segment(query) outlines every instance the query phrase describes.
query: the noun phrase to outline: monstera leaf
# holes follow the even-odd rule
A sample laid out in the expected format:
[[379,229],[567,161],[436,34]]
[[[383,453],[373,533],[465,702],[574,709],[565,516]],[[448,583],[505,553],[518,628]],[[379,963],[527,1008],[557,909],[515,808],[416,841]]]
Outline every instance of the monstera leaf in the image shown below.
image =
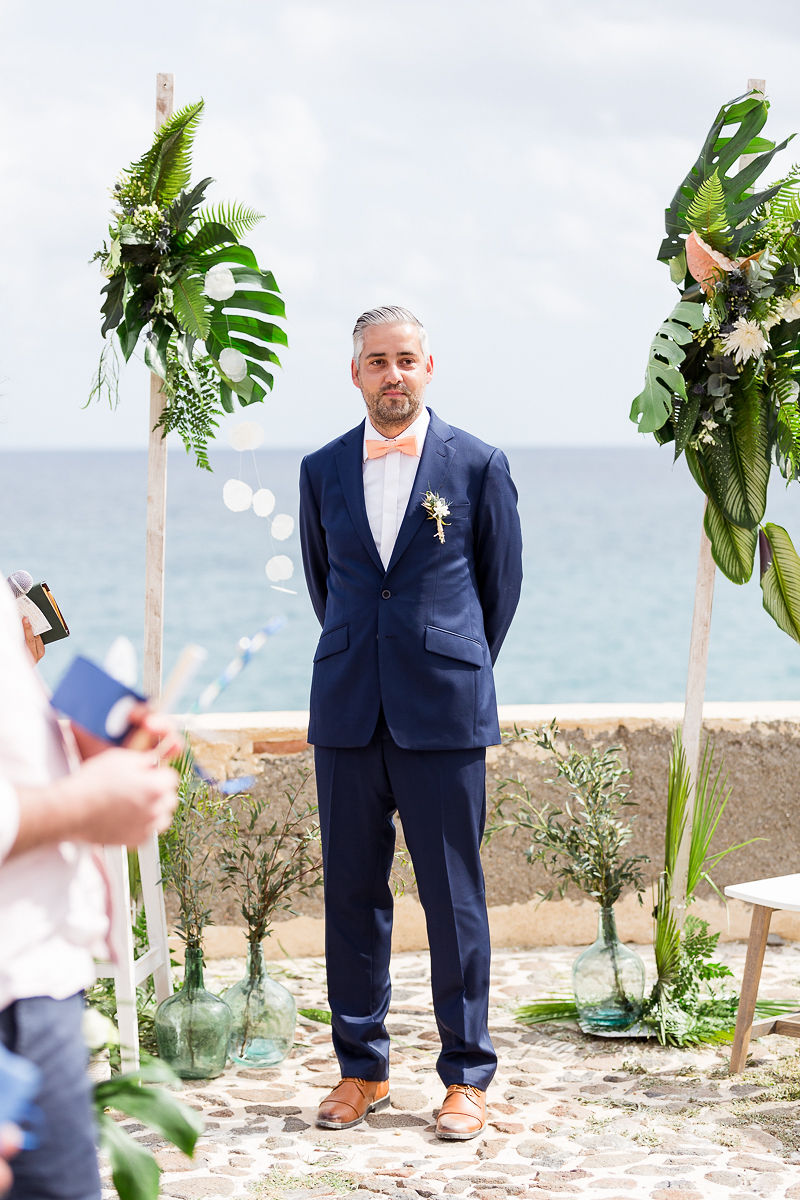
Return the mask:
[[761,585],[763,596],[763,606],[782,630],[795,640],[800,642],[800,559],[786,530],[769,522],[759,534],[759,543],[761,554]]
[[[723,105],[709,131],[698,158],[678,188],[666,212],[665,224],[666,234],[658,253],[659,261],[670,262],[682,253],[685,237],[689,231],[687,212],[702,184],[716,174],[720,183],[731,224],[731,241],[726,253],[735,254],[742,243],[751,237],[760,223],[746,221],[757,208],[780,190],[780,185],[757,193],[750,191],[752,185],[776,154],[788,144],[789,138],[778,144],[758,136],[767,119],[769,104],[759,93],[750,93]],[[729,174],[742,155],[755,157],[734,174]],[[723,131],[733,130],[729,136],[723,136]]]
[[647,433],[659,430],[671,415],[673,410],[673,396],[679,396],[683,401],[687,399],[684,381],[679,367],[685,356],[684,346],[691,342],[693,329],[701,328],[704,321],[702,305],[681,300],[659,328],[651,344],[645,376],[645,388],[633,401],[629,418],[638,424],[639,432]]

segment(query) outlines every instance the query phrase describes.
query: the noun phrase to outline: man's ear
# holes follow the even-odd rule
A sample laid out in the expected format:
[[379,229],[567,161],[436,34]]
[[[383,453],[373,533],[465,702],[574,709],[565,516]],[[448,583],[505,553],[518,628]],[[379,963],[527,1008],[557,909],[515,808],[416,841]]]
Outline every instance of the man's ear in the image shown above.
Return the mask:
[[351,376],[353,384],[360,389],[360,383],[358,373],[358,367],[354,358],[351,361]]
[[434,365],[432,356],[429,355],[426,365],[426,373],[428,382],[432,378]]

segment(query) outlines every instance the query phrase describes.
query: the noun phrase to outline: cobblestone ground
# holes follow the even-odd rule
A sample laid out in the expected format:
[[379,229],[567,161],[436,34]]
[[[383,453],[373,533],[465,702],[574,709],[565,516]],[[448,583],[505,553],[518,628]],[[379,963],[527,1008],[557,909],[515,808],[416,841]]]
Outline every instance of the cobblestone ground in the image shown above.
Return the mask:
[[[577,951],[572,947],[494,953],[491,1026],[501,1064],[489,1093],[490,1121],[481,1140],[445,1144],[434,1137],[433,1115],[444,1094],[434,1069],[437,1041],[431,1013],[427,954],[402,954],[392,960],[392,1105],[342,1134],[316,1129],[313,1118],[320,1099],[339,1080],[326,1027],[300,1017],[295,1048],[283,1065],[265,1070],[230,1068],[216,1080],[186,1085],[182,1097],[202,1112],[206,1128],[192,1161],[131,1121],[124,1124],[152,1149],[163,1169],[162,1196],[185,1200],[202,1197],[249,1197],[253,1200],[382,1196],[399,1198],[459,1196],[469,1200],[502,1200],[506,1197],[688,1200],[717,1197],[733,1200],[762,1196],[800,1200],[800,1060],[797,1041],[773,1035],[753,1043],[747,1071],[731,1078],[727,1071],[728,1047],[677,1050],[638,1040],[593,1040],[569,1025],[526,1028],[512,1019],[517,1003],[568,989],[569,970]],[[799,993],[800,945],[769,946],[761,994],[785,999]],[[278,973],[305,1009],[325,1007],[323,964],[306,959],[289,961]],[[218,989],[242,977],[244,962],[228,960],[209,965],[207,985]],[[745,948],[739,944],[721,947],[721,954],[740,980]]]

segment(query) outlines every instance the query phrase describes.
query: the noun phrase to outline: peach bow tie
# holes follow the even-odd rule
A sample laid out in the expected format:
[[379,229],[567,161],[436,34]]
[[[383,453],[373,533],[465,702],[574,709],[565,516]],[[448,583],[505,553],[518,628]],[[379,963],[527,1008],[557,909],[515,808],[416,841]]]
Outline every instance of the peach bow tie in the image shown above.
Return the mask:
[[417,441],[416,436],[412,435],[393,440],[385,441],[366,439],[367,459],[380,458],[394,451],[399,451],[404,454],[411,456],[418,457]]

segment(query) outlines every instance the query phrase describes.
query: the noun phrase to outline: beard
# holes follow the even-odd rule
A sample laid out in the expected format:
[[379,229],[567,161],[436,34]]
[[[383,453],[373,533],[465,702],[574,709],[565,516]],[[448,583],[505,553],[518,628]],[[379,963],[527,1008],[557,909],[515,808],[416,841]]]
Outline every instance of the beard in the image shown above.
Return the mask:
[[391,427],[398,426],[405,428],[415,419],[422,407],[422,394],[401,386],[386,390],[403,392],[401,396],[387,396],[383,390],[378,392],[368,392],[361,388],[370,418],[375,426]]

